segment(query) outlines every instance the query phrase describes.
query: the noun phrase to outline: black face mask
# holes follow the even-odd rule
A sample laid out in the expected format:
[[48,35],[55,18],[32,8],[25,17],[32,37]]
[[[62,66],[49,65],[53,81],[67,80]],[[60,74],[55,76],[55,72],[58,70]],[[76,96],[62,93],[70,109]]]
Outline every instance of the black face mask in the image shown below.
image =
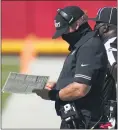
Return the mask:
[[69,43],[70,45],[71,46],[72,46],[79,40],[81,36],[81,31],[80,33],[79,29],[76,31],[71,33],[65,34],[62,35],[62,39]]
[[64,34],[62,35],[62,39],[69,43],[70,47],[71,48],[75,47],[74,46],[77,42],[77,40],[78,42],[85,33],[86,35],[86,32],[89,32],[87,30],[91,31],[90,30],[89,26],[90,27],[87,23],[83,25],[79,28],[79,29],[74,32],[66,34]]

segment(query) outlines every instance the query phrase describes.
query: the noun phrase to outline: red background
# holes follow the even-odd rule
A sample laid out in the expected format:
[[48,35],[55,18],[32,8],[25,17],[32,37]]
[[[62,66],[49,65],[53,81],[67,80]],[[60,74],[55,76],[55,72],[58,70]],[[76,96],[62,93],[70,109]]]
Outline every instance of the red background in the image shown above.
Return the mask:
[[[52,36],[55,30],[54,27],[53,22],[55,14],[56,16],[56,11],[58,8],[62,8],[68,5],[77,5],[81,7],[84,10],[88,12],[88,16],[91,17],[95,17],[98,9],[105,6],[116,6],[117,2],[115,1],[3,1],[2,4],[2,38],[23,38],[29,35],[29,34],[33,34],[39,37],[44,38],[48,38]],[[94,24],[94,22],[90,22],[91,26],[95,25]]]

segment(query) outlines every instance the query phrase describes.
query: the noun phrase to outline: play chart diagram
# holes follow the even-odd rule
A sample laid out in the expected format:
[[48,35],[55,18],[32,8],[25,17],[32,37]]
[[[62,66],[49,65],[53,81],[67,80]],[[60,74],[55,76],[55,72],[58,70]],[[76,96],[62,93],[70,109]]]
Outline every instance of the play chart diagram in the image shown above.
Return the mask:
[[44,89],[45,86],[49,78],[49,76],[41,76],[31,75],[23,74],[12,72],[10,72],[8,77],[2,90],[2,92],[13,93],[20,93],[24,94],[23,93],[25,94],[32,93],[32,90],[37,89]]

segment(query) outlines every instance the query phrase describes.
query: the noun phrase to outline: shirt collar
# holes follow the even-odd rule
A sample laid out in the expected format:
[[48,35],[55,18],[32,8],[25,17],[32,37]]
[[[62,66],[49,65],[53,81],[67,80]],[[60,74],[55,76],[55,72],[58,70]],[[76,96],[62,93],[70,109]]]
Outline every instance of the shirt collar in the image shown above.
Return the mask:
[[78,48],[91,38],[94,37],[95,33],[96,32],[92,31],[90,32],[89,32],[85,35],[76,43],[74,47],[77,48]]

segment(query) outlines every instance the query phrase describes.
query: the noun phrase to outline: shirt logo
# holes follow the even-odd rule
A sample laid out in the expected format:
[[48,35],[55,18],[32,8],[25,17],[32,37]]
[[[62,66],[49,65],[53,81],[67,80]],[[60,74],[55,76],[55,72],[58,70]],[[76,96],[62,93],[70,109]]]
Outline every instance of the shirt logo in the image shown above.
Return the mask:
[[88,66],[90,64],[81,64],[81,67]]
[[56,20],[54,20],[54,24],[56,28],[59,28],[60,26],[60,22],[56,22]]

